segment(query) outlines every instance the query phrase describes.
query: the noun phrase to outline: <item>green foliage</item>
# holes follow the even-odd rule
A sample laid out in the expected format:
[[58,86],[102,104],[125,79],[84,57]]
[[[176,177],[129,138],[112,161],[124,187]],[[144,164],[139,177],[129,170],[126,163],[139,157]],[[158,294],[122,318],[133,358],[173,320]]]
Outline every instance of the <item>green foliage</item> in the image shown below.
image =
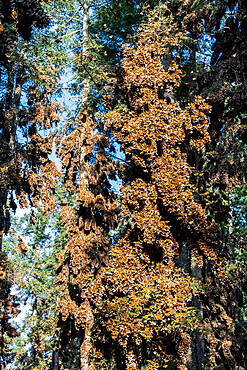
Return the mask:
[[24,321],[19,323],[19,329],[20,337],[10,344],[12,351],[15,355],[14,368],[19,369],[27,369],[36,367],[39,369],[49,369],[48,364],[52,362],[52,354],[58,344],[58,339],[56,330],[57,320],[56,305],[59,294],[59,287],[55,285],[55,272],[57,263],[56,256],[64,247],[66,240],[66,235],[59,218],[59,212],[55,215],[50,214],[48,219],[44,214],[40,207],[34,212],[27,214],[19,219],[14,219],[12,223],[12,232],[5,242],[5,248],[8,252],[13,281],[18,297],[20,304],[25,305],[28,309]]
[[129,38],[131,37],[143,19],[144,15],[147,15],[147,11],[158,5],[159,1],[127,0],[122,1],[116,0],[109,0],[95,7],[94,12],[94,16],[90,22],[90,34],[93,35],[98,43],[104,46],[104,52],[106,63],[112,66],[117,62],[121,60],[122,51],[120,46]]

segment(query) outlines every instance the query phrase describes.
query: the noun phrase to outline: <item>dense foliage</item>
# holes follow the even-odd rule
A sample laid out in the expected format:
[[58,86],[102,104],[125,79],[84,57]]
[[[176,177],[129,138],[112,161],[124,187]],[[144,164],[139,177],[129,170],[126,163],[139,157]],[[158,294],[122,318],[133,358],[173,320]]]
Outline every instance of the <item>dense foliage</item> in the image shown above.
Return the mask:
[[[246,347],[246,180],[245,175],[246,153],[246,74],[247,6],[244,0],[225,0],[107,1],[44,1],[43,6],[37,0],[0,2],[0,60],[1,84],[0,217],[0,303],[1,307],[0,368],[7,368],[8,362],[15,369],[226,369],[243,369],[247,368]],[[29,310],[22,323],[9,325],[9,317],[18,315],[18,304],[27,303]],[[73,111],[62,115],[58,101],[65,92],[68,97],[77,101],[72,106]],[[24,206],[30,208],[29,214],[19,222],[10,217],[11,212]],[[56,148],[56,165],[50,158]],[[11,283],[15,288],[15,298],[11,293]],[[66,74],[73,82],[65,84]],[[2,244],[3,233],[8,234]]]

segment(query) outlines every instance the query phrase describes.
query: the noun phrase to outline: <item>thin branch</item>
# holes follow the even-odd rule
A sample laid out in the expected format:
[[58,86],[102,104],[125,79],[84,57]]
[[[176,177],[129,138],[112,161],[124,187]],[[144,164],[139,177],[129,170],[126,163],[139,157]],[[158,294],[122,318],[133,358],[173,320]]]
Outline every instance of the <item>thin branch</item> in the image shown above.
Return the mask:
[[74,16],[71,16],[67,22],[64,24],[66,25],[72,20],[73,20],[75,16],[79,13],[83,6],[81,5],[77,11],[72,15]]

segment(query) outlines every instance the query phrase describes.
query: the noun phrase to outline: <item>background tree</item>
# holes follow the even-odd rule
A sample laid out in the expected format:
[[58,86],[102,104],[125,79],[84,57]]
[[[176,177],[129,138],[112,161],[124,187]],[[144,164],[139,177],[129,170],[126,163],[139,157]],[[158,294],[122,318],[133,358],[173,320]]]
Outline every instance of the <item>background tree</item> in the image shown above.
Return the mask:
[[[206,98],[211,107],[209,132],[211,139],[203,158],[199,160],[191,155],[191,163],[197,163],[198,175],[194,180],[200,190],[200,197],[206,210],[210,216],[218,225],[218,240],[220,240],[220,253],[226,257],[231,265],[237,272],[231,278],[226,286],[215,296],[210,294],[210,299],[205,299],[206,308],[211,308],[205,316],[205,323],[211,334],[206,336],[206,354],[209,350],[208,365],[228,366],[232,368],[239,365],[241,354],[246,346],[245,335],[245,325],[239,312],[246,306],[241,293],[246,291],[246,277],[241,266],[239,269],[238,252],[239,248],[243,249],[243,239],[238,239],[238,233],[233,229],[234,219],[239,212],[238,193],[238,187],[245,185],[245,171],[244,166],[246,154],[246,145],[243,139],[244,135],[246,105],[245,100],[245,78],[246,60],[245,56],[246,28],[246,4],[240,1],[230,1],[226,3],[219,1],[205,4],[201,2],[189,2],[183,24],[197,44],[197,67],[192,75],[194,83],[189,82],[189,87],[190,96],[198,92]],[[231,317],[237,318],[234,325],[236,330],[229,331],[224,318],[224,311]],[[205,272],[205,280],[212,280],[209,268]],[[242,360],[243,367],[246,360]],[[207,53],[206,58],[202,53]],[[194,58],[192,54],[190,60]]]
[[17,291],[18,301],[27,306],[28,310],[24,319],[19,325],[18,331],[20,335],[14,342],[10,343],[9,351],[14,355],[13,368],[20,369],[50,369],[53,362],[54,363],[52,368],[56,369],[54,361],[57,356],[58,346],[57,320],[56,307],[59,294],[59,289],[54,283],[56,266],[57,262],[56,255],[63,249],[66,242],[66,234],[59,220],[59,213],[55,215],[49,213],[49,221],[40,207],[36,211],[14,220],[11,234],[5,242],[5,249],[9,256],[9,270],[12,271],[12,280]]
[[[24,164],[32,162],[29,154],[30,147],[26,148],[26,152],[23,156],[20,140],[17,140],[17,127],[20,127],[20,105],[23,86],[27,79],[25,72],[25,67],[17,56],[18,43],[17,41],[20,36],[27,41],[30,37],[33,22],[36,22],[37,27],[41,28],[47,25],[48,21],[40,5],[37,1],[20,2],[11,2],[3,3],[1,0],[0,7],[1,20],[0,27],[0,32],[1,46],[0,50],[1,94],[0,102],[1,110],[1,117],[0,138],[1,142],[0,161],[1,170],[0,177],[1,188],[0,193],[0,241],[1,259],[0,263],[1,277],[1,300],[0,304],[1,308],[0,367],[5,366],[7,359],[4,352],[5,340],[5,334],[12,336],[16,335],[16,331],[11,327],[8,321],[10,314],[16,314],[15,304],[11,304],[10,288],[10,284],[6,275],[8,263],[6,254],[2,249],[2,241],[3,233],[8,231],[10,224],[10,215],[9,208],[16,209],[16,205],[11,190],[16,189],[16,195],[19,199],[20,203],[24,203],[24,193],[30,193],[31,183],[27,179],[27,171]],[[32,119],[37,112],[37,108],[33,108]],[[47,145],[46,141],[39,144]],[[43,150],[38,150],[39,156]]]

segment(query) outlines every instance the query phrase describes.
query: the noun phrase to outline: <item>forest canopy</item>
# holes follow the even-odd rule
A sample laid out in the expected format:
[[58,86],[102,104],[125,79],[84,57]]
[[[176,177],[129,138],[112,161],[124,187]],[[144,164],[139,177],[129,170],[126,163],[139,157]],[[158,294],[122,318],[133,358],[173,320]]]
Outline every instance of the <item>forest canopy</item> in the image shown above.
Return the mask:
[[247,3],[243,0],[138,0],[125,1],[63,0],[0,0],[0,330],[0,369],[64,370],[69,369],[149,370],[160,369],[247,369],[246,263],[247,221],[246,215],[247,107],[246,73],[247,69]]

